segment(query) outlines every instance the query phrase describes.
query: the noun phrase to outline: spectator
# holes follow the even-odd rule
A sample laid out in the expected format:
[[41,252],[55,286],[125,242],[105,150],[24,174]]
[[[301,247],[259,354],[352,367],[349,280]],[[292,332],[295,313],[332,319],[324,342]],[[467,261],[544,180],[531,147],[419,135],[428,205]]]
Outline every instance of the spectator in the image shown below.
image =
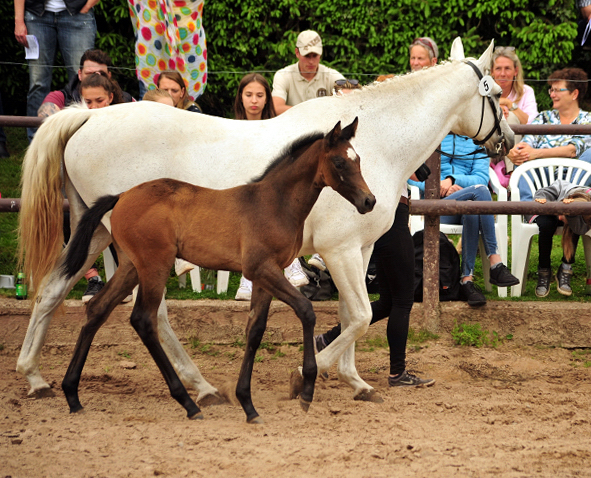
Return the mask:
[[[414,271],[414,245],[409,229],[409,207],[408,194],[405,189],[400,199],[395,215],[394,222],[390,230],[376,241],[370,262],[376,263],[376,276],[379,288],[380,299],[371,303],[372,315],[371,324],[388,317],[387,333],[390,355],[390,366],[388,383],[390,387],[431,386],[436,382],[432,379],[422,379],[406,370],[406,346],[408,334],[410,314],[414,300],[414,282],[409,280],[409,271]],[[329,331],[314,338],[315,347],[319,353],[342,333],[340,324]],[[359,87],[350,81],[345,85],[341,80],[337,80],[336,90],[343,88],[351,90]],[[388,76],[379,76],[378,81],[384,81]]]
[[143,0],[127,0],[135,36],[136,73],[139,80],[141,100],[146,91],[156,87],[159,73],[165,70],[176,70],[189,80],[186,85],[189,99],[196,100],[205,90],[207,79],[207,62],[206,39],[203,23],[203,0],[198,0],[189,2],[165,0],[151,2]]
[[118,104],[123,102],[121,90],[103,71],[96,74],[92,74],[86,77],[80,84],[80,93],[83,101],[89,109],[96,109],[105,107],[114,104]]
[[[500,104],[505,117],[509,124],[523,124],[530,123],[538,114],[537,105],[533,89],[524,83],[522,66],[514,47],[498,47],[494,49],[492,76],[502,89]],[[495,171],[503,187],[507,188],[509,183],[510,175],[513,170],[514,166],[510,159],[505,157],[491,160],[491,166]],[[521,135],[515,138],[516,143],[520,141]]]
[[43,118],[51,115],[72,104],[79,103],[81,99],[79,88],[82,81],[90,75],[98,73],[102,73],[108,77],[113,83],[121,95],[121,102],[129,102],[134,101],[129,93],[123,92],[112,78],[110,70],[112,63],[109,55],[98,49],[85,50],[80,60],[80,66],[77,76],[71,79],[69,83],[63,89],[50,92],[45,98],[38,111],[38,116]]
[[338,72],[319,63],[323,52],[322,40],[317,32],[311,30],[307,30],[300,33],[297,39],[295,53],[298,62],[277,71],[274,77],[273,84],[272,98],[276,114],[281,114],[294,106],[307,100],[330,95],[335,81],[344,77]]
[[[276,116],[273,102],[271,99],[271,93],[269,84],[263,76],[257,73],[251,73],[244,76],[240,81],[234,104],[234,111],[236,120],[254,120],[269,119]],[[297,257],[284,271],[284,275],[294,287],[300,287],[309,283],[307,276],[304,273]],[[241,276],[240,285],[235,296],[235,300],[250,300],[252,292],[252,282],[243,276]]]
[[[471,200],[488,201],[492,200],[488,187],[489,177],[488,169],[489,161],[487,156],[479,152],[471,139],[450,133],[441,143],[441,173],[440,194],[441,198],[462,201]],[[462,224],[462,275],[460,287],[462,295],[471,306],[481,306],[487,303],[485,296],[473,282],[474,267],[478,248],[479,236],[481,232],[487,256],[490,263],[490,282],[500,287],[506,287],[518,284],[519,280],[513,276],[502,262],[498,252],[494,224],[494,215],[458,215],[454,216],[441,216],[441,224]],[[414,51],[415,61],[410,64],[413,72],[433,65],[439,50],[433,40],[427,37],[416,39],[410,47],[411,59]],[[424,182],[408,181],[416,186],[424,193]],[[421,54],[420,48],[425,52],[430,52],[434,55]]]
[[[550,291],[552,238],[558,226],[564,226],[562,239],[563,253],[562,261],[556,274],[557,289],[560,294],[567,296],[572,295],[571,278],[573,273],[572,265],[575,261],[575,254],[578,242],[579,236],[586,234],[590,230],[591,216],[567,216],[542,215],[530,217],[529,222],[538,224],[539,230],[538,246],[539,250],[538,282],[535,291],[536,297],[547,297]],[[534,197],[536,202],[544,203],[548,201],[562,201],[566,203],[582,201],[591,202],[590,190],[588,187],[575,185],[558,178],[554,183],[535,192]]]
[[437,45],[430,37],[419,37],[414,40],[409,47],[410,63],[411,71],[416,71],[426,67],[433,66],[437,64],[439,54]]
[[[553,102],[553,109],[544,111],[537,115],[531,124],[591,124],[591,114],[580,109],[579,104],[587,90],[587,74],[579,68],[567,68],[553,72],[547,81],[550,86],[548,92]],[[525,135],[520,143],[510,150],[507,156],[513,163],[517,167],[527,161],[543,158],[555,157],[578,158],[587,162],[591,162],[591,150],[588,150],[590,137],[582,135],[573,135],[558,134],[554,135]],[[532,201],[532,193],[524,177],[519,181],[520,200],[525,201]]]
[[[39,57],[35,59],[29,59],[29,89],[27,99],[27,116],[35,116],[44,99],[50,91],[52,79],[52,71],[56,54],[56,44],[59,47],[70,81],[76,77],[76,69],[84,52],[94,47],[96,32],[96,25],[93,8],[100,0],[55,0],[51,1],[39,0],[14,0],[15,12],[15,38],[21,45],[28,47],[27,35],[35,36],[39,45]],[[29,140],[34,136],[36,128],[27,128]]]
[[192,101],[188,93],[185,80],[178,71],[174,71],[166,70],[161,73],[156,80],[157,87],[168,92],[172,98],[176,108],[178,108],[193,112],[201,113],[201,110],[197,104]]

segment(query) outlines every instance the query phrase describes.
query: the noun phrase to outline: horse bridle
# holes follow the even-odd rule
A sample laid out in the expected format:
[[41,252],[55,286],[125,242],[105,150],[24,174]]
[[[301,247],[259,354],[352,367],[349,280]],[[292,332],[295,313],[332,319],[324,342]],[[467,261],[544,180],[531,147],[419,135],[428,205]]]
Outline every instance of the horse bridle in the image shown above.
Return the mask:
[[[503,114],[502,110],[499,105],[499,115],[497,116],[494,103],[490,93],[487,95],[482,97],[482,104],[480,124],[477,132],[472,138],[477,145],[484,145],[492,136],[496,131],[500,137],[499,141],[495,146],[495,150],[497,155],[501,154],[502,147],[505,142],[505,138],[500,125]],[[492,110],[495,120],[495,124],[484,140],[478,140],[474,139],[479,135],[483,124],[485,105],[485,98],[487,98]],[[478,77],[482,81],[483,75],[477,66],[467,59],[465,63],[469,65],[474,71]]]

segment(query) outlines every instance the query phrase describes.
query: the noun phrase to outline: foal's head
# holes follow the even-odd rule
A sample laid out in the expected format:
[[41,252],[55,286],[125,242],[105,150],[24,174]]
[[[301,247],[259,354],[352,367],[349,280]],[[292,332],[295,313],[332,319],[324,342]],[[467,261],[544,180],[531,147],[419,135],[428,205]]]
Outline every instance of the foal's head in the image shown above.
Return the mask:
[[361,173],[359,157],[349,141],[355,134],[358,123],[357,116],[351,124],[342,129],[340,120],[336,125],[324,138],[324,155],[319,164],[317,179],[316,183],[320,186],[329,186],[336,191],[355,206],[360,214],[372,211],[376,201],[375,197],[369,189]]

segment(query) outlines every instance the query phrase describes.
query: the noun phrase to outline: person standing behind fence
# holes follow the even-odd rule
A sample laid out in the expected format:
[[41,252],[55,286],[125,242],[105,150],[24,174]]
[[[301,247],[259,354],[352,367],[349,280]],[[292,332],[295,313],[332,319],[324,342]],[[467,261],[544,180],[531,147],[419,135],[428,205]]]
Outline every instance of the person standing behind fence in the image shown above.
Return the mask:
[[136,0],[128,0],[130,15],[135,37],[136,74],[139,82],[141,100],[146,91],[157,86],[158,75],[165,70],[174,70],[180,72],[186,79],[187,98],[194,101],[205,91],[207,80],[207,52],[206,37],[203,25],[203,0],[187,1],[161,0],[156,1]]
[[298,62],[277,71],[274,76],[273,83],[272,99],[276,113],[281,114],[294,106],[310,99],[326,96],[330,96],[336,80],[345,78],[337,71],[320,64],[323,48],[321,37],[316,31],[307,30],[300,33],[297,38],[295,52]]
[[[37,116],[37,112],[44,99],[50,91],[52,79],[53,68],[56,55],[56,45],[58,45],[70,80],[76,77],[78,66],[81,58],[85,51],[94,47],[96,32],[96,25],[93,8],[100,0],[14,0],[15,12],[15,37],[18,42],[25,47],[29,46],[27,35],[35,36],[39,45],[39,58],[28,60],[29,70],[29,88],[27,98],[27,116]],[[36,128],[27,128],[29,140],[33,138]]]
[[[271,99],[271,92],[268,81],[261,75],[257,73],[251,73],[244,76],[240,81],[234,104],[234,109],[235,119],[240,120],[263,120],[272,118],[276,116],[273,102]],[[308,284],[309,280],[302,270],[298,257],[284,271],[284,275],[294,287],[299,287]],[[243,276],[241,276],[240,285],[235,296],[235,300],[250,300],[252,293],[252,282]]]
[[[553,72],[548,79],[549,88],[548,92],[553,102],[553,109],[544,111],[538,114],[531,124],[591,124],[591,114],[581,109],[579,104],[587,91],[588,76],[581,68],[566,68]],[[514,146],[509,152],[507,156],[517,167],[527,161],[543,158],[559,157],[572,158],[578,158],[591,164],[591,135],[578,135],[556,134],[550,135],[530,134],[524,136],[521,142]],[[530,201],[534,198],[525,178],[521,178],[519,183],[520,199],[524,201]],[[550,182],[557,178],[549,178]]]

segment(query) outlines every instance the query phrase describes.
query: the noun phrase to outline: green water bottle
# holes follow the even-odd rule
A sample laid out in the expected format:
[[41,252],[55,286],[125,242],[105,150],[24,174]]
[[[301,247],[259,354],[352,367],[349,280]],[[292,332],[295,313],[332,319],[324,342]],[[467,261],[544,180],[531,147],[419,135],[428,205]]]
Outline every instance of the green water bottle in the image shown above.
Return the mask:
[[23,300],[27,299],[27,287],[25,279],[25,275],[23,272],[19,272],[17,276],[17,279],[15,284],[16,294],[16,299],[19,300]]

